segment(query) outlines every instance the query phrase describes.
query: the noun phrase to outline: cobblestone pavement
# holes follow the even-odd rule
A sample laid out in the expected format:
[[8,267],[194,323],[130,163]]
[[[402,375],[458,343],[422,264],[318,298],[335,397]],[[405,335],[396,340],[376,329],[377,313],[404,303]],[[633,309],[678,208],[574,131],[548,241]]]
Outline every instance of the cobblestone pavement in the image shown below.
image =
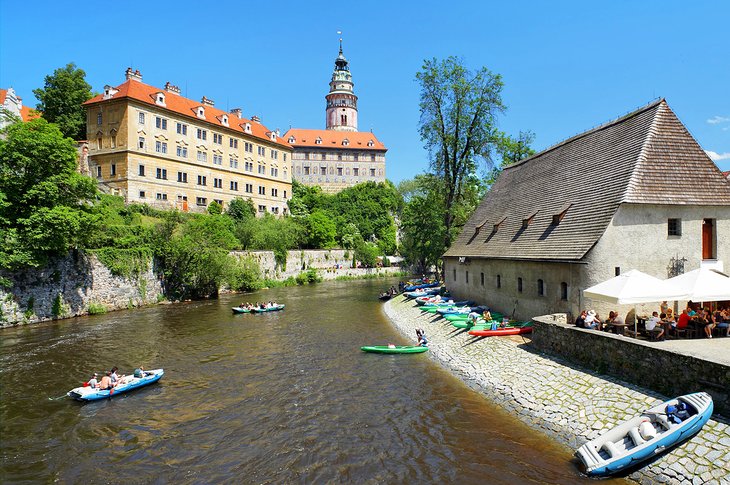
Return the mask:
[[[413,301],[407,301],[402,296],[385,303],[384,310],[397,329],[408,338],[415,340],[415,328],[423,328],[428,336],[430,350],[427,354],[453,373],[468,385],[533,427],[540,430],[574,450],[584,443],[628,418],[668,398],[654,392],[585,370],[532,350],[529,340],[520,336],[481,338],[473,337],[464,331],[456,329],[445,320],[420,311]],[[699,485],[704,483],[730,485],[730,425],[712,418],[697,435],[631,474],[628,478],[643,484],[658,483]]]

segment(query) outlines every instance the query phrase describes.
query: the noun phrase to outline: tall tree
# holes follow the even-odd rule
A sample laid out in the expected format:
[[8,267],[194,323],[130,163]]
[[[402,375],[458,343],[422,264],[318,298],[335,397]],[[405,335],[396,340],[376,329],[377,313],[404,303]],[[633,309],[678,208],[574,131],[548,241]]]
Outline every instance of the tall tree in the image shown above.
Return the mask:
[[65,67],[56,69],[53,74],[45,76],[45,83],[43,88],[32,90],[38,101],[37,109],[47,121],[57,124],[64,136],[79,140],[86,138],[86,114],[82,104],[92,97],[91,87],[85,80],[85,72],[73,63],[69,63]]
[[466,68],[461,59],[452,56],[442,61],[435,59],[425,61],[421,71],[415,75],[421,87],[420,112],[420,134],[430,155],[430,167],[435,176],[442,180],[443,211],[445,247],[449,247],[456,234],[453,230],[457,216],[458,207],[468,190],[468,184],[475,180],[479,159],[491,164],[490,152],[496,140],[496,116],[505,109],[501,99],[502,81],[500,76],[489,71],[485,66],[475,72]]
[[503,169],[533,155],[535,151],[531,146],[535,137],[534,133],[529,131],[520,131],[518,136],[514,138],[503,132],[497,133],[495,151],[501,157],[501,161],[493,167],[489,174],[486,184],[491,186]]

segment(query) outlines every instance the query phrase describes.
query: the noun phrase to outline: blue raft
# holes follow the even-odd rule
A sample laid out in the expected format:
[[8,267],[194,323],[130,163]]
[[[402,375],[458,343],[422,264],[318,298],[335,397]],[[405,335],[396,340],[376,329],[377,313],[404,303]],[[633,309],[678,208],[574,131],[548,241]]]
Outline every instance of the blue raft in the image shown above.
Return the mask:
[[80,387],[73,389],[66,394],[75,400],[87,402],[109,398],[149,385],[158,381],[164,374],[164,369],[147,370],[144,377],[136,377],[128,376],[124,384],[120,384],[111,390],[102,390],[89,387]]

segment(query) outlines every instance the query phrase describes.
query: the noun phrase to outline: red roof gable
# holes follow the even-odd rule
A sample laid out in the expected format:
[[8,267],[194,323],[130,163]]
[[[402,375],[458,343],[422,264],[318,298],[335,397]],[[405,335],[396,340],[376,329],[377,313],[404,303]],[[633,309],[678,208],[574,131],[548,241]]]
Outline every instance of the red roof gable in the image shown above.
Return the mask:
[[[88,106],[107,101],[128,98],[153,106],[160,107],[192,119],[203,121],[225,128],[245,133],[244,128],[246,123],[250,123],[251,135],[258,138],[287,147],[289,147],[284,137],[279,136],[275,142],[270,137],[272,131],[260,123],[244,118],[239,118],[235,115],[208,105],[204,105],[202,102],[189,99],[174,93],[142,83],[133,79],[130,79],[115,88],[118,92],[114,93],[110,98],[105,100],[103,94],[98,95],[82,104]],[[165,107],[158,105],[155,101],[157,93],[165,93]],[[197,107],[204,107],[205,119],[197,117]],[[228,127],[222,123],[223,116],[228,116]]]
[[[339,148],[376,150],[385,152],[387,149],[382,142],[380,142],[372,132],[360,132],[310,129],[300,129],[292,128],[285,133],[283,138],[293,147]],[[348,145],[342,144],[347,139]],[[318,138],[321,142],[317,143]]]

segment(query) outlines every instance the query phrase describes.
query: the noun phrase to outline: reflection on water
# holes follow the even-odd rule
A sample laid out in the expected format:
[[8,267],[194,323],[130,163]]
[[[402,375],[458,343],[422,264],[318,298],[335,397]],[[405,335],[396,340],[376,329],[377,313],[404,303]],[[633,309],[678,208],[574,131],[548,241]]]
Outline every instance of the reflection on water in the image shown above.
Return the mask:
[[[388,356],[361,353],[360,345],[388,343],[408,344],[388,323],[375,296],[394,281],[327,282],[313,286],[267,290],[257,295],[224,296],[220,300],[155,307],[0,331],[0,429],[2,435],[0,472],[4,482],[79,482],[278,483],[403,483],[417,480],[433,483],[572,483],[584,480],[571,461],[570,452],[527,428],[447,374],[424,355]],[[165,368],[165,376],[158,384],[106,401],[81,405],[59,395],[114,364],[127,373],[136,367]],[[229,308],[249,298],[285,302],[286,310],[258,315],[233,315]]]

